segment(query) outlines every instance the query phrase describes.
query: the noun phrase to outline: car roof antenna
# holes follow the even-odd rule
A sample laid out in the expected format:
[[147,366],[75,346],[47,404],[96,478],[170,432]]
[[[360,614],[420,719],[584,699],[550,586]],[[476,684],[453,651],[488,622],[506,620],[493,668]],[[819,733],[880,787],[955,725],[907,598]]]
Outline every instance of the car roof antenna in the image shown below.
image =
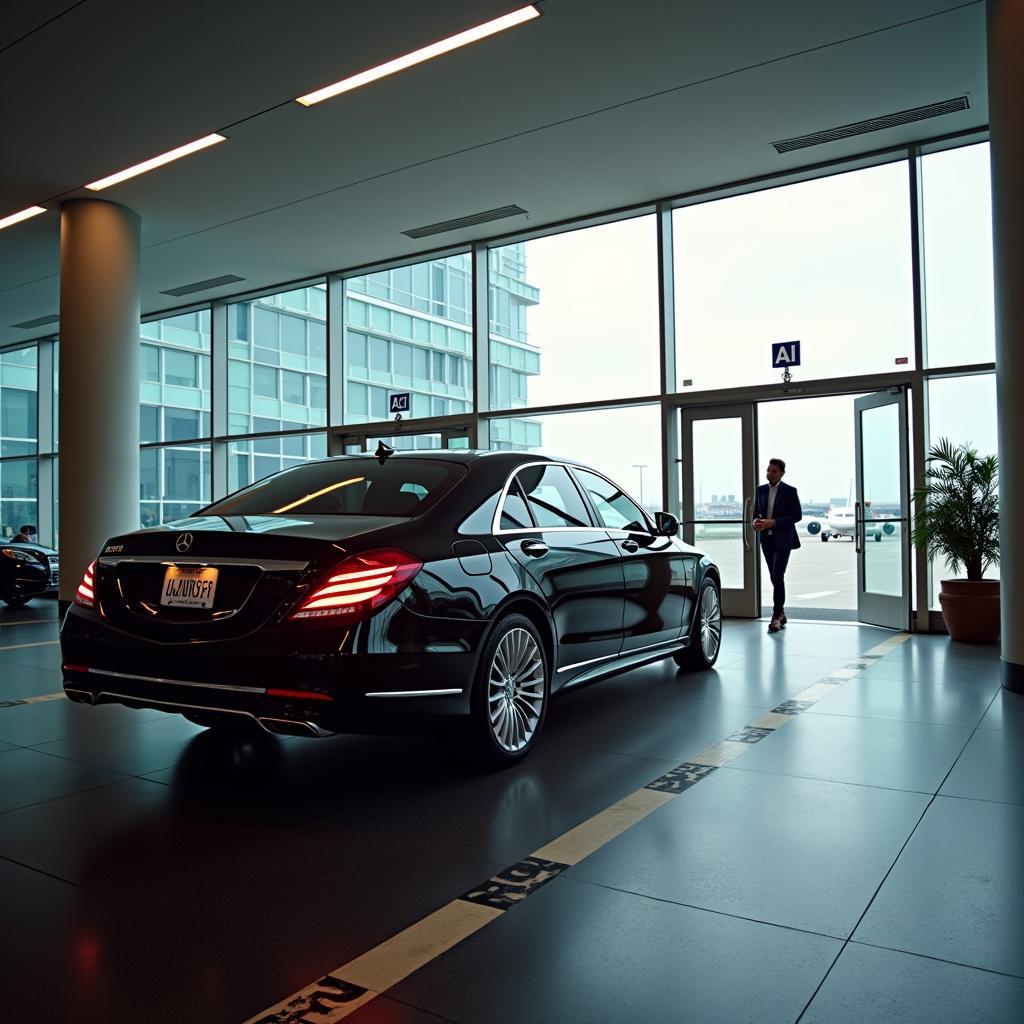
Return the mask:
[[394,454],[395,449],[381,440],[374,454],[382,466],[390,456]]

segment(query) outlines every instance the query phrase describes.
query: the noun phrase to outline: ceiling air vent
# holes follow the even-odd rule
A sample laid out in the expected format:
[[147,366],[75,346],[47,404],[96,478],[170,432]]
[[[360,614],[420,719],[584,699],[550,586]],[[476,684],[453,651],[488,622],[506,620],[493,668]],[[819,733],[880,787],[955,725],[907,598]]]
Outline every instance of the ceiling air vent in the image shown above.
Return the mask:
[[969,109],[970,105],[967,95],[952,99],[901,111],[833,128],[779,141],[772,143],[779,154],[836,141],[851,137]]
[[12,325],[12,327],[19,329],[30,329],[58,322],[60,316],[52,315],[43,316],[35,319]]
[[401,232],[408,237],[416,239],[431,235],[442,233],[479,224],[524,214],[528,212],[516,205],[511,205],[453,219]]
[[161,294],[177,297],[225,285],[244,281],[245,278],[234,275],[224,275],[219,277],[204,280],[162,291]]

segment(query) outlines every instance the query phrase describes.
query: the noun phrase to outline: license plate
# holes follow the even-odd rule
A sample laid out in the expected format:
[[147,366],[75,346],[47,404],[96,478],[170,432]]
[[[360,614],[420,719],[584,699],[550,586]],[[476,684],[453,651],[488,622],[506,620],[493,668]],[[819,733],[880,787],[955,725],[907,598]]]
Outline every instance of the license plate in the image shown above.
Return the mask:
[[166,569],[160,601],[161,606],[166,606],[208,609],[213,607],[219,569],[207,567],[187,567],[171,566]]

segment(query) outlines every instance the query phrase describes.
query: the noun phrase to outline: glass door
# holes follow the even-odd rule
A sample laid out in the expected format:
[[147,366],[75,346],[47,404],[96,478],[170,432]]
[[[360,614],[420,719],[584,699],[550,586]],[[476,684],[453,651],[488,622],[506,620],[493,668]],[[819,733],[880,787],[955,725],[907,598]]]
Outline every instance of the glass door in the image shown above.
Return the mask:
[[906,391],[901,390],[865,396],[855,401],[856,499],[854,509],[858,583],[858,618],[861,622],[909,631],[911,614],[909,502],[909,464]]
[[760,615],[757,551],[752,519],[756,475],[755,458],[755,406],[751,402],[742,405],[684,408],[681,414],[681,486],[684,540],[704,550],[721,571],[723,612],[726,616],[755,618]]

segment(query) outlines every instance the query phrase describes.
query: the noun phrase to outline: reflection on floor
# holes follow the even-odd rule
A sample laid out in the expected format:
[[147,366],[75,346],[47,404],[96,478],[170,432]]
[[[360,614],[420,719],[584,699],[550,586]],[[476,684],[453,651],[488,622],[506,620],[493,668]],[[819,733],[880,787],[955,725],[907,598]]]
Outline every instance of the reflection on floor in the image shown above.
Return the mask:
[[[1016,1021],[1024,990],[1024,699],[1000,690],[997,651],[954,644],[943,637],[909,637],[864,668],[847,669],[893,634],[865,627],[794,622],[774,637],[759,623],[728,622],[719,666],[701,675],[678,675],[669,661],[566,695],[553,704],[540,748],[516,771],[470,775],[446,744],[427,739],[357,737],[318,741],[251,736],[225,742],[177,717],[42,699],[61,690],[54,606],[43,603],[0,616],[0,900],[5,930],[0,1019],[163,1023],[185,1019],[241,1024],[450,905],[475,897],[481,927],[349,1015],[355,1022],[646,1021]],[[642,793],[650,794],[650,809],[585,852],[577,828]],[[729,751],[743,749],[709,771],[708,750]],[[548,850],[547,865],[521,863]]]

